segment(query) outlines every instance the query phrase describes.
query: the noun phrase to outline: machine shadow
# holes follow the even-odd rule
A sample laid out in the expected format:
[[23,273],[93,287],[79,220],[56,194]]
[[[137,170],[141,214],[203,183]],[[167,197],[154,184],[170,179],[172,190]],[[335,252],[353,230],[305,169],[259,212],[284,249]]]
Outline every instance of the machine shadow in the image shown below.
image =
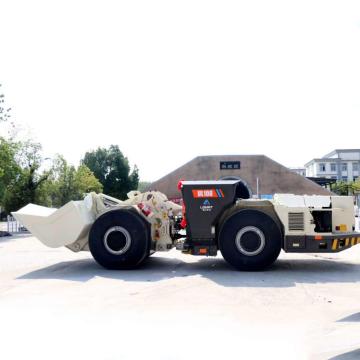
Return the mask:
[[25,274],[17,278],[18,280],[29,279],[53,279],[86,282],[94,278],[104,278],[132,282],[155,282],[175,278],[194,276],[200,276],[225,287],[292,287],[299,283],[309,284],[322,283],[356,283],[360,281],[360,264],[356,264],[324,259],[280,259],[270,268],[266,271],[252,272],[241,272],[233,270],[222,258],[203,258],[193,262],[186,262],[180,259],[161,257],[150,257],[140,269],[112,271],[101,268],[92,258],[57,263]]
[[8,235],[4,236],[0,236],[0,243],[3,242],[10,242],[10,241],[18,239],[23,238],[29,237],[29,233],[25,232],[20,232],[22,233],[15,233]]
[[356,360],[360,359],[360,349],[358,349],[345,353],[341,354],[334,357],[332,357],[328,360]]
[[[360,312],[359,312],[352,314],[343,318],[339,320],[336,321],[339,322],[360,322]],[[360,360],[360,357],[359,358]]]

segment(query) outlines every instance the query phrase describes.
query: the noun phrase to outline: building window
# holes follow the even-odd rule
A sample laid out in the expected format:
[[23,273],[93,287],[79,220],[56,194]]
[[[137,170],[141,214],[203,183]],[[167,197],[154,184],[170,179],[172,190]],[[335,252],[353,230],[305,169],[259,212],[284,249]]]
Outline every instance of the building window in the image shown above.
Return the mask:
[[342,171],[347,171],[347,163],[342,163]]
[[359,165],[360,164],[356,163],[351,164],[353,165],[353,171],[358,171],[359,169]]
[[326,164],[324,163],[320,163],[319,166],[319,172],[325,172],[326,170]]
[[336,163],[332,163],[330,164],[331,172],[336,172]]
[[348,180],[347,176],[342,176],[342,181],[347,181]]
[[359,177],[358,176],[354,176],[353,179],[353,181],[357,181],[357,180]]

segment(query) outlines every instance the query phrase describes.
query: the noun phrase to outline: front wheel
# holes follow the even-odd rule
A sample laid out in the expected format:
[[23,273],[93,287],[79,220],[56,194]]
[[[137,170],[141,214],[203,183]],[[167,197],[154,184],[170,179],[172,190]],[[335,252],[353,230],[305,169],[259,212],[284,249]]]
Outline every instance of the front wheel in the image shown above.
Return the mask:
[[223,222],[219,234],[219,248],[225,260],[238,270],[261,270],[271,265],[278,257],[281,250],[282,236],[281,232],[278,226],[272,218],[263,212],[256,210],[242,210],[233,214]]
[[150,237],[149,224],[137,213],[132,209],[123,208],[109,211],[100,216],[94,223],[91,228],[89,235],[89,245],[90,251],[96,261],[105,268],[112,269],[130,269],[138,266],[148,257],[150,249]]

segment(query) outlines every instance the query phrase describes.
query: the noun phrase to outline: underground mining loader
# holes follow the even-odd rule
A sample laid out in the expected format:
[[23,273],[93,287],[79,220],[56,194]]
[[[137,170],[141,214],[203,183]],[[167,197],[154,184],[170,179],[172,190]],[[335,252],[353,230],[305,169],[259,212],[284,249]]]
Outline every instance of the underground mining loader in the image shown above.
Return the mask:
[[272,200],[247,199],[236,198],[239,181],[225,180],[223,181],[181,181],[178,186],[182,193],[183,202],[182,206],[169,201],[164,194],[154,191],[144,192],[129,192],[127,200],[122,201],[103,194],[90,193],[81,201],[72,201],[59,209],[53,209],[30,204],[14,213],[15,218],[30,230],[32,234],[49,247],[65,246],[75,252],[89,250],[97,262],[107,269],[129,269],[137,267],[156,251],[166,251],[175,247],[182,252],[193,255],[214,256],[220,251],[226,261],[238,270],[257,270],[266,268],[274,262],[282,249],[286,252],[321,253],[339,252],[360,243],[360,233],[355,232],[355,219],[352,198],[341,196],[304,196],[285,194],[276,194]]

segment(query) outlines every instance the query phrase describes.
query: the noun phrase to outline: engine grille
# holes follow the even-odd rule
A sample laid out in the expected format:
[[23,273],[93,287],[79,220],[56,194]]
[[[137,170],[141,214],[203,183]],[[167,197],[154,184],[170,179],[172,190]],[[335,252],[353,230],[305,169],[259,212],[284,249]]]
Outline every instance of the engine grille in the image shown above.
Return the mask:
[[288,214],[288,225],[289,231],[304,231],[304,213],[302,212],[291,212],[289,213]]

